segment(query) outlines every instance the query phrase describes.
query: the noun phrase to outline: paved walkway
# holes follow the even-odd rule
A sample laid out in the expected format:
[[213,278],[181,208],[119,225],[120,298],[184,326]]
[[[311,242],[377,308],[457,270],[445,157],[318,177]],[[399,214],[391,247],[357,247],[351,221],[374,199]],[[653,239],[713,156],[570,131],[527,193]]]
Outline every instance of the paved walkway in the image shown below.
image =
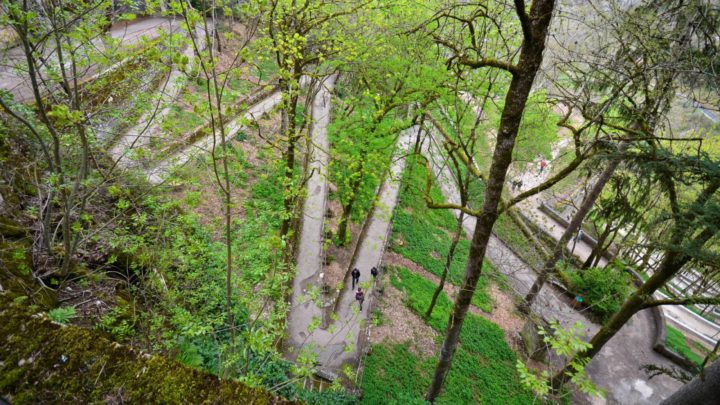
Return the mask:
[[[212,151],[213,143],[218,141],[210,134],[196,141],[170,156],[161,160],[149,169],[145,170],[146,177],[151,184],[160,184],[172,173],[175,168],[184,164],[193,157],[199,154]],[[282,98],[281,92],[277,91],[253,105],[248,110],[244,115],[228,123],[226,129],[226,139],[232,139],[240,130],[249,131],[245,124],[249,121],[256,121],[265,113],[269,112],[279,104]]]
[[[0,65],[0,90],[6,90],[12,93],[18,102],[24,102],[32,98],[32,89],[30,85],[30,80],[28,75],[25,56],[20,46],[16,46],[0,53],[2,61]],[[131,45],[139,41],[142,36],[152,39],[157,38],[161,31],[172,32],[179,29],[179,22],[166,18],[153,17],[136,20],[128,23],[115,24],[108,33],[110,37],[122,41],[123,46]],[[46,57],[50,58],[51,63],[57,64],[53,48],[48,48]],[[99,40],[92,41],[97,49],[101,49],[105,46],[103,42]],[[90,68],[85,71],[85,78],[95,73],[96,69]]]
[[[360,284],[365,286],[365,302],[361,311],[355,301],[350,279],[345,281],[345,288],[341,294],[335,321],[326,329],[318,329],[321,317],[321,310],[317,303],[310,300],[308,293],[319,287],[320,255],[315,253],[319,247],[313,235],[305,235],[305,224],[315,219],[317,211],[306,211],[300,247],[297,274],[294,282],[292,305],[289,318],[287,345],[296,349],[288,356],[293,360],[300,349],[310,349],[316,353],[320,367],[336,372],[341,369],[343,364],[357,360],[361,352],[359,342],[365,326],[373,293],[370,268],[379,264],[384,250],[390,228],[392,213],[397,202],[401,177],[405,164],[404,155],[418,129],[414,127],[403,132],[399,138],[394,159],[389,174],[379,192],[379,199],[372,214],[364,239],[360,243],[358,254],[354,266],[361,270]],[[319,222],[323,219],[320,213]]]
[[319,298],[321,280],[318,280],[322,266],[323,228],[325,205],[328,191],[327,174],[329,142],[327,138],[327,128],[331,106],[330,97],[336,76],[331,76],[325,80],[314,97],[312,108],[311,144],[309,169],[314,171],[307,183],[307,195],[304,202],[302,226],[299,240],[297,268],[294,280],[290,311],[287,317],[288,321],[287,332],[288,336],[287,347],[292,347],[293,351],[288,356],[293,359],[298,355],[298,351],[306,344],[310,335],[308,330],[315,328],[320,324],[322,309],[318,302],[311,300],[311,294]]
[[[607,390],[607,399],[587,398],[579,398],[578,403],[606,404],[656,404],[680,387],[680,383],[665,376],[658,376],[649,381],[640,367],[645,364],[673,365],[669,360],[652,351],[652,343],[656,333],[653,316],[649,309],[636,314],[601,351],[591,362],[586,370],[598,386]],[[499,271],[508,276],[518,294],[525,295],[536,278],[536,273],[496,237],[492,235],[487,250],[487,258]],[[591,337],[599,328],[580,312],[565,303],[551,286],[546,285],[540,292],[533,306],[534,310],[548,319],[556,319],[566,327],[578,322],[584,325],[587,337]],[[441,138],[431,129],[430,135],[423,144],[423,152],[430,160],[438,185],[449,203],[460,204],[459,194],[452,178],[452,172],[447,165],[436,141]],[[475,225],[475,217],[465,217],[464,228],[468,236],[472,235]],[[459,215],[459,211],[455,211],[455,215]]]
[[[163,119],[170,113],[172,105],[186,85],[186,77],[183,71],[179,70],[177,65],[173,65],[172,69],[157,95],[157,100],[153,102],[153,108],[143,114],[134,127],[127,131],[109,150],[109,154],[119,167],[124,168],[135,167],[140,163],[132,155],[147,146],[153,137],[161,136]],[[184,68],[189,71],[195,62],[195,48],[189,43],[184,50],[182,55],[190,61]],[[205,45],[205,36],[203,28],[199,27],[196,30],[197,46],[202,49]]]

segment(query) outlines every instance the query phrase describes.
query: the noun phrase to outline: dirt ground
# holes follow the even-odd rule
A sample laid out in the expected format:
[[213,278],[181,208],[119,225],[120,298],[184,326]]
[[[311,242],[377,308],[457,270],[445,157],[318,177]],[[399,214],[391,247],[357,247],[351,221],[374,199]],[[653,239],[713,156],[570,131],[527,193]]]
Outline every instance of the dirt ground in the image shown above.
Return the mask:
[[377,302],[376,309],[382,312],[381,325],[371,327],[369,339],[371,344],[385,343],[392,344],[411,342],[410,350],[419,355],[427,357],[435,355],[437,348],[436,340],[439,334],[429,326],[403,303],[403,293],[391,286],[388,282]]

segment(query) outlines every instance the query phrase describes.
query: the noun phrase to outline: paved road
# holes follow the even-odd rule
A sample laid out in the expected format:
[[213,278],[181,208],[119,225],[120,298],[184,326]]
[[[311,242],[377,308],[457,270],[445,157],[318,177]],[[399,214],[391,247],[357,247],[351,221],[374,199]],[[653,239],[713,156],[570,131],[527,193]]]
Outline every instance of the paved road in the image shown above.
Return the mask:
[[[17,101],[24,102],[30,99],[32,95],[25,57],[21,47],[17,46],[0,52],[2,63],[0,63],[0,90],[6,90],[12,93]],[[116,24],[109,30],[109,36],[122,42],[122,46],[128,46],[138,42],[142,36],[152,39],[158,37],[161,31],[173,32],[179,29],[179,23],[167,18],[157,18],[153,17],[140,19],[125,23]],[[49,49],[44,56],[57,65],[53,49]],[[99,39],[94,41],[95,49],[103,49],[105,45]],[[91,68],[85,73],[86,77],[95,74],[95,69]]]
[[[400,178],[404,169],[405,163],[404,155],[418,128],[414,127],[403,132],[399,138],[394,159],[389,174],[379,192],[379,199],[372,214],[364,239],[360,243],[358,254],[354,266],[361,270],[360,283],[366,286],[366,299],[361,312],[358,308],[349,279],[345,281],[345,288],[341,294],[337,312],[337,319],[326,329],[316,329],[308,331],[307,325],[319,322],[321,314],[318,305],[307,300],[307,292],[319,283],[320,255],[314,255],[317,244],[311,237],[307,240],[304,234],[301,239],[297,275],[294,283],[292,307],[289,317],[288,344],[296,348],[304,347],[312,349],[316,353],[320,367],[338,372],[344,363],[354,362],[359,358],[361,351],[359,344],[361,333],[364,333],[373,291],[369,269],[379,264],[386,244],[393,210],[397,202]],[[310,220],[314,218],[315,212],[310,211]],[[307,266],[305,259],[313,262]],[[305,250],[306,241],[309,246]]]
[[[670,361],[651,350],[656,331],[653,317],[649,309],[638,313],[608,342],[589,364],[587,371],[597,385],[607,390],[607,399],[587,398],[577,398],[578,403],[606,404],[656,404],[680,387],[680,383],[662,375],[649,380],[639,368],[645,364],[673,365]],[[508,276],[516,292],[521,295],[526,294],[536,277],[536,273],[497,238],[493,236],[490,240],[487,251],[487,258],[500,271]],[[557,319],[565,328],[579,321],[585,328],[588,339],[598,330],[599,326],[593,323],[581,312],[574,309],[563,301],[556,290],[547,284],[540,292],[533,306],[534,310],[549,319]],[[431,129],[430,135],[423,144],[423,152],[429,159],[439,187],[443,193],[447,202],[459,204],[460,200],[451,172],[442,156],[442,150],[435,141],[441,138]],[[475,225],[475,217],[466,217],[463,225],[468,236],[472,235]],[[455,215],[459,215],[459,211],[455,211]]]

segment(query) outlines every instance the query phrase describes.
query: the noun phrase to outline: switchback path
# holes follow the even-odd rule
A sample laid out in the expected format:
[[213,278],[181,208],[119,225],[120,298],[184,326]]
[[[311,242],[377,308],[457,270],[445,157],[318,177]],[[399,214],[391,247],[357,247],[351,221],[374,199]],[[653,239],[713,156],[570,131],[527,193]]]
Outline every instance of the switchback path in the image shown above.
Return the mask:
[[[140,117],[136,125],[122,135],[120,139],[110,148],[109,154],[119,167],[126,168],[137,166],[140,162],[133,157],[134,152],[145,148],[153,137],[160,136],[162,131],[161,124],[170,111],[173,103],[184,88],[186,83],[186,75],[174,64],[167,79],[158,93],[154,105],[158,108],[152,108]],[[191,70],[195,62],[195,51],[192,45],[188,44],[182,54],[189,61],[184,69]],[[205,45],[205,36],[203,28],[199,27],[196,30],[197,46],[202,50]]]
[[[172,173],[174,169],[184,164],[198,154],[212,151],[213,143],[220,141],[211,133],[206,136],[197,140],[193,143],[176,152],[171,155],[160,160],[151,167],[144,170],[145,175],[149,182],[156,185],[161,183]],[[256,121],[260,119],[262,115],[271,111],[282,101],[282,92],[278,90],[249,107],[247,112],[242,116],[230,121],[226,126],[226,139],[230,139],[236,135],[239,131],[249,131],[245,125],[249,121]],[[300,87],[306,87],[312,80],[307,76],[303,76],[300,81]],[[323,88],[327,87],[331,90],[333,86],[328,86],[328,79],[326,79]]]
[[[1,63],[0,64],[0,90],[6,90],[13,94],[16,101],[24,102],[32,98],[32,90],[27,70],[25,55],[19,45],[0,52]],[[123,46],[129,46],[138,42],[143,36],[149,39],[157,38],[162,30],[171,33],[179,30],[180,23],[172,19],[156,17],[138,19],[127,23],[121,23],[113,25],[108,33],[111,38],[121,41]],[[49,47],[45,57],[55,61],[54,50]],[[85,78],[95,73],[97,69],[90,67],[84,74]],[[101,41],[95,40],[94,45],[101,49],[105,46]]]
[[[205,152],[211,152],[214,141],[219,143],[219,139],[214,139],[213,134],[209,135],[199,139],[192,144],[185,147],[181,150],[161,160],[149,169],[145,170],[145,174],[148,180],[152,184],[160,184],[172,173],[173,169],[184,164],[193,157]],[[245,122],[250,121],[256,121],[264,114],[272,110],[280,103],[282,96],[280,91],[276,91],[252,106],[248,110],[243,116],[235,119],[227,124],[226,133],[226,139],[230,139],[236,135],[240,130],[248,130],[245,126]]]
[[[405,164],[404,155],[418,128],[414,127],[403,132],[398,141],[391,168],[379,192],[379,198],[371,215],[365,237],[359,243],[357,258],[353,265],[361,270],[360,282],[365,288],[365,302],[361,312],[358,308],[349,278],[346,282],[340,297],[336,318],[327,329],[318,329],[321,317],[321,308],[311,300],[308,293],[318,286],[320,267],[320,255],[313,256],[311,246],[304,250],[303,246],[309,241],[309,245],[319,245],[314,241],[305,237],[303,225],[297,274],[294,284],[292,305],[289,321],[287,346],[297,349],[288,355],[292,359],[297,355],[297,351],[302,348],[313,350],[316,354],[320,367],[333,371],[339,371],[344,364],[353,362],[359,359],[361,353],[360,340],[365,328],[374,291],[371,279],[370,268],[379,264],[386,244],[392,215],[399,193],[400,180]],[[322,221],[322,212],[306,212],[306,219],[318,216]],[[312,265],[302,269],[305,258],[313,261]]]
[[[673,365],[670,361],[653,351],[652,346],[656,332],[653,316],[649,309],[638,313],[606,344],[598,355],[592,360],[587,369],[588,373],[596,384],[607,391],[607,398],[581,398],[582,403],[601,404],[656,404],[680,387],[680,383],[666,376],[658,376],[649,381],[640,367],[646,364],[669,366]],[[487,258],[498,270],[509,277],[517,294],[525,296],[537,276],[535,272],[500,240],[492,235],[487,250]],[[579,321],[585,327],[586,337],[590,337],[600,328],[580,312],[565,303],[558,292],[551,285],[546,284],[539,294],[533,307],[535,311],[548,319],[557,319],[565,328]],[[443,157],[442,150],[436,140],[441,139],[432,127],[422,147],[423,152],[429,159],[439,187],[448,203],[460,204],[460,198],[452,174]],[[464,226],[466,233],[471,237],[475,226],[475,218],[466,216]],[[459,211],[455,211],[455,215],[459,215]]]

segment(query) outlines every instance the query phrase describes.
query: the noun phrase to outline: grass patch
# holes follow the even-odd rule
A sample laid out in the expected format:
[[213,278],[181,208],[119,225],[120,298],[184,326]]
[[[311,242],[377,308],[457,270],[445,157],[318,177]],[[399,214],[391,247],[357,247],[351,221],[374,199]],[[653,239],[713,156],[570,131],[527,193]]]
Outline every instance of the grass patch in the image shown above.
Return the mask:
[[[441,277],[445,267],[446,258],[452,242],[451,237],[455,231],[457,222],[453,214],[448,210],[428,209],[423,198],[426,168],[418,161],[410,156],[400,196],[399,206],[396,210],[396,215],[393,221],[393,238],[389,248],[418,264],[434,275]],[[463,235],[458,244],[449,270],[448,282],[461,286],[469,253],[470,243]],[[488,313],[492,311],[492,300],[488,291],[489,277],[483,277],[479,280],[472,303]],[[434,201],[444,201],[442,193],[434,186],[431,190],[431,196]],[[491,265],[486,261],[483,266],[486,273],[494,273]]]
[[666,325],[666,338],[665,342],[668,347],[675,352],[690,361],[699,366],[703,363],[704,357],[694,352],[688,345],[685,335],[679,330],[669,325]]
[[[522,387],[515,369],[516,356],[504,340],[503,331],[496,325],[476,315],[468,314],[461,333],[461,342],[456,352],[451,369],[447,377],[444,390],[435,403],[442,404],[480,403],[487,404],[525,404],[533,402],[533,396]],[[436,362],[436,357],[423,357],[410,352],[407,343],[388,346],[374,346],[372,354],[367,359],[362,388],[364,393],[363,404],[414,404],[425,403],[423,397],[429,385]],[[434,287],[431,282],[404,268],[397,268],[392,274],[391,283],[406,293],[408,306],[417,313],[423,313],[430,301]],[[429,325],[440,332],[444,332],[452,305],[446,294],[441,293]]]
[[[432,296],[436,286],[432,282],[417,274],[403,267],[392,268],[391,282],[394,287],[404,292],[407,300],[406,305],[417,314],[422,317],[425,313],[431,301]],[[452,307],[452,303],[446,294],[442,293],[438,297],[435,308],[431,317],[427,322],[434,329],[441,331],[445,329],[450,311]]]

